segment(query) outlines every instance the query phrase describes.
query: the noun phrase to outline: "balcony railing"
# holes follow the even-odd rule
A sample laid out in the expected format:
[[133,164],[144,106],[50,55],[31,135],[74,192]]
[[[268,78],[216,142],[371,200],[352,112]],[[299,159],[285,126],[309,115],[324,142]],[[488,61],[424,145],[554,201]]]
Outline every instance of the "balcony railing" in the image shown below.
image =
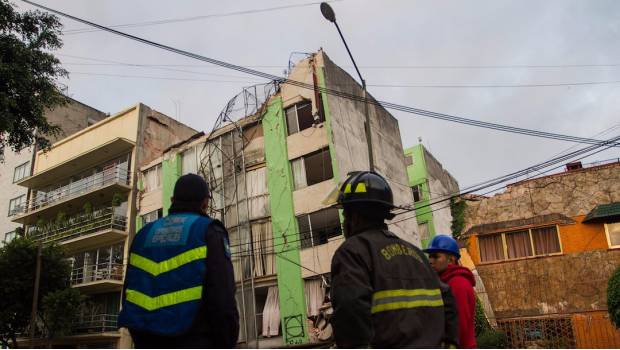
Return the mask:
[[115,331],[118,329],[117,322],[118,318],[118,314],[96,314],[92,315],[80,315],[73,325],[74,332],[78,333],[79,332],[83,333],[86,332],[90,333]]
[[66,185],[45,193],[39,192],[35,197],[18,207],[15,212],[17,214],[31,212],[39,209],[70,198],[116,183],[127,185],[129,184],[129,173],[125,164],[107,169]]
[[74,286],[86,283],[108,280],[121,281],[123,280],[123,264],[109,263],[101,263],[99,264],[94,264],[77,267],[72,269],[70,281],[71,285]]
[[86,214],[86,213],[70,217],[61,223],[55,223],[49,224],[43,227],[30,226],[28,230],[28,236],[35,241],[50,242],[61,242],[85,235],[109,229],[115,229],[121,231],[125,231],[127,222],[126,216],[116,215],[113,207],[109,207],[93,211],[92,213]]

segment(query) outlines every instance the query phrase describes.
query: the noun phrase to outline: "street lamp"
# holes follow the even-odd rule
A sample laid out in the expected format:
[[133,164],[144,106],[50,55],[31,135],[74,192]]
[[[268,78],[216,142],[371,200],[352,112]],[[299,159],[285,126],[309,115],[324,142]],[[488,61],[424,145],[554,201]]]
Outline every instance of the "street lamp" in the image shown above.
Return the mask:
[[362,85],[363,95],[362,94],[365,110],[365,129],[368,147],[369,163],[369,167],[371,171],[374,171],[374,163],[370,125],[370,119],[368,109],[367,96],[366,83],[361,74],[344,37],[336,21],[335,13],[329,4],[323,1],[320,6],[321,13],[323,14],[324,18],[334,24],[342,40],[350,58],[359,77]]

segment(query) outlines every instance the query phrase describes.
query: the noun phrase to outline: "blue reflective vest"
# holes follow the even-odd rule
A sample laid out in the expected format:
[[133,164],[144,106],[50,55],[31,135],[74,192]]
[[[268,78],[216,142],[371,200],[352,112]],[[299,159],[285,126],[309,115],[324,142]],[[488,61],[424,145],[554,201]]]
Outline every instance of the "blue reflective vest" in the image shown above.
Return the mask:
[[135,237],[131,247],[125,282],[125,288],[119,320],[119,327],[126,327],[130,329],[144,331],[162,335],[172,335],[181,334],[190,328],[202,303],[203,289],[206,273],[207,244],[205,238],[206,231],[213,220],[207,217],[189,213],[177,213],[160,219],[144,227]]

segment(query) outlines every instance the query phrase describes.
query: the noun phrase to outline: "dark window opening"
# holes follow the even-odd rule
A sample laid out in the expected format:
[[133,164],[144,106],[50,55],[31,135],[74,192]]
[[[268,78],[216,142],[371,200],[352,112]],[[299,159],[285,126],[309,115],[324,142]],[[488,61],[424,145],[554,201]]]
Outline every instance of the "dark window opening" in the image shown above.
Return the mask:
[[312,153],[296,159],[291,162],[292,169],[294,180],[294,186],[296,190],[322,182],[327,180],[333,178],[333,170],[329,150],[328,148]]
[[412,191],[414,202],[419,202],[421,199],[421,187],[420,185],[416,185],[412,187]]
[[304,130],[313,126],[314,122],[314,117],[312,114],[312,105],[310,101],[306,100],[289,107],[285,111],[287,123],[288,136],[293,134]]
[[340,236],[342,232],[338,210],[333,208],[329,208],[313,213],[297,217],[300,233],[302,249],[324,244],[327,243],[330,238]]

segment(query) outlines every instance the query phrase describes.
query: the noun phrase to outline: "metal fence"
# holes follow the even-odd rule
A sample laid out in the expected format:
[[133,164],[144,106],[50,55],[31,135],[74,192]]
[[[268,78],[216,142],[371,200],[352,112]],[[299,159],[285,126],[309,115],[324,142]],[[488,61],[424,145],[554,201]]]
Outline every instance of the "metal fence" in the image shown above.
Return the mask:
[[129,173],[125,166],[116,166],[97,173],[47,192],[37,192],[36,196],[18,207],[15,212],[16,214],[30,212],[70,198],[78,196],[82,194],[112,184],[117,183],[129,185]]
[[91,213],[84,213],[70,217],[60,223],[56,222],[48,224],[44,227],[30,226],[26,234],[32,239],[36,241],[41,241],[45,243],[52,242],[61,242],[85,235],[108,229],[115,229],[121,231],[125,231],[127,220],[126,216],[116,215],[113,207],[106,208],[95,210]]
[[77,267],[72,269],[70,281],[71,285],[77,285],[92,282],[106,280],[110,280],[123,281],[124,264],[108,263],[101,263],[99,264],[94,264]]
[[118,314],[94,314],[92,315],[80,315],[73,325],[74,332],[81,333],[87,332],[89,333],[102,332],[115,331],[118,329],[117,322],[118,318]]
[[497,321],[498,328],[505,334],[510,348],[576,348],[576,341],[570,316],[568,317],[552,317],[546,318],[516,319]]

